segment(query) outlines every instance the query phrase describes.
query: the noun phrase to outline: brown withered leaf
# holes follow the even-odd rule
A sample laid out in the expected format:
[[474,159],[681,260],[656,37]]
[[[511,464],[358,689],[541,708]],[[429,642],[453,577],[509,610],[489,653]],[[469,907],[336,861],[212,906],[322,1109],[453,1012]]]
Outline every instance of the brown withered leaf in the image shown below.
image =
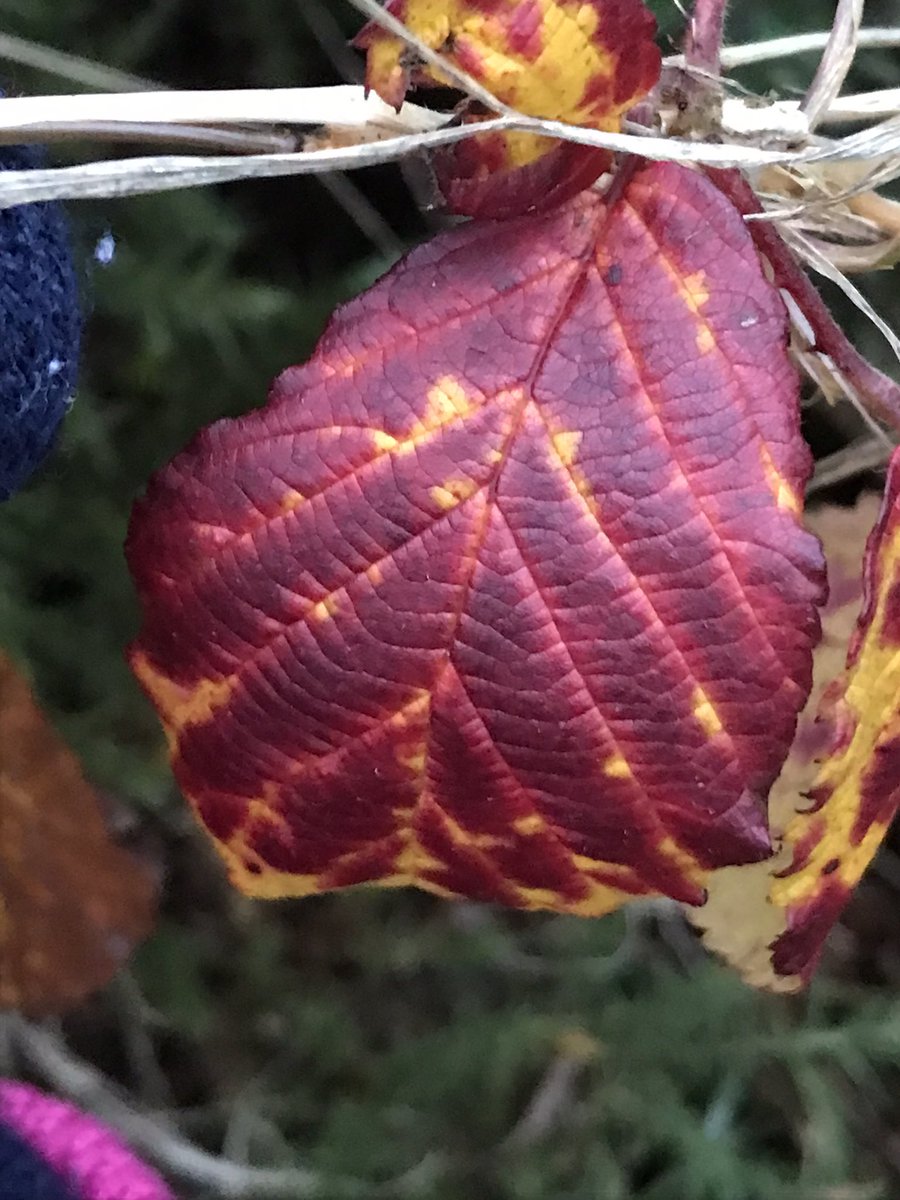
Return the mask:
[[95,793],[84,778],[76,758],[56,734],[37,705],[27,683],[6,656],[0,654],[0,1008],[11,1008],[33,1015],[66,1011],[109,980],[138,940],[150,932],[155,904],[155,886],[140,864],[111,840]]

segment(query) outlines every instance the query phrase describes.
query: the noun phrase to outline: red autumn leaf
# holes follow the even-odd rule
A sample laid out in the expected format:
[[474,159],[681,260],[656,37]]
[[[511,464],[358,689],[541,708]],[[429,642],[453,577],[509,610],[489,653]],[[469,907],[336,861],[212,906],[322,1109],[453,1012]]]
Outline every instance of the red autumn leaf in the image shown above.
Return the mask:
[[437,150],[430,155],[431,174],[435,185],[436,206],[455,214],[479,218],[507,219],[528,212],[545,212],[590,187],[612,164],[608,151],[565,142],[555,143],[547,139],[535,139],[536,156],[521,165],[515,165],[510,146],[510,137],[523,136],[489,132]]
[[825,939],[880,844],[900,802],[900,450],[892,460],[880,514],[875,496],[863,496],[855,510],[827,508],[811,514],[808,522],[825,544],[831,595],[824,613],[823,638],[815,653],[814,685],[789,757],[769,799],[770,825],[779,850],[771,862],[717,871],[708,882],[709,903],[690,913],[708,945],[734,965],[748,982],[777,991],[796,991],[807,983],[817,963]]
[[148,933],[153,919],[155,887],[140,865],[110,839],[96,795],[82,776],[77,760],[54,733],[34,701],[27,684],[5,657],[0,656],[0,953],[0,1006],[35,1014],[63,1012],[109,981],[135,943]]
[[809,688],[822,585],[820,548],[797,519],[811,460],[799,433],[796,376],[786,354],[786,313],[762,272],[741,218],[709,182],[685,169],[662,165],[638,170],[610,208],[591,193],[548,215],[453,230],[418,250],[333,319],[310,363],[283,373],[265,410],[214,425],[155,479],[133,518],[127,553],[143,602],[144,624],[131,661],[169,732],[175,773],[243,890],[260,896],[303,894],[370,881],[588,915],[606,911],[632,895],[660,892],[697,905],[708,870],[769,855],[764,799],[782,764]]
[[[385,7],[428,47],[482,83],[500,101],[525,114],[606,131],[619,130],[622,116],[657,84],[662,60],[654,40],[656,21],[641,0],[389,0]],[[609,152],[521,133],[490,133],[437,151],[432,158],[436,177],[448,208],[463,215],[505,217],[532,210],[545,210],[591,185],[611,164]],[[415,51],[373,21],[357,36],[356,45],[367,51],[366,86],[398,108],[413,83],[447,83],[439,73],[415,63]]]

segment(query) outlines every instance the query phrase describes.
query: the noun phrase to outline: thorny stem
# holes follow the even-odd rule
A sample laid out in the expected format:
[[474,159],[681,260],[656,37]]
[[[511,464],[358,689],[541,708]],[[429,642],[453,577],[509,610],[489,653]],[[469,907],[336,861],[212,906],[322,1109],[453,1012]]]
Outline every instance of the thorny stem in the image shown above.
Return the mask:
[[728,0],[695,0],[684,44],[684,66],[679,87],[680,94],[679,114],[669,131],[677,136],[703,135],[720,124],[722,99],[718,81],[721,69],[721,56],[725,18]]
[[[900,385],[869,363],[852,344],[836,322],[824,301],[790,248],[773,225],[762,221],[748,222],[748,228],[758,251],[771,265],[776,285],[789,293],[809,323],[815,339],[813,350],[827,356],[841,374],[865,402],[872,415],[882,420],[896,431],[900,431]],[[762,207],[754,191],[738,169],[723,170],[710,168],[706,173],[743,215],[762,212]]]
[[685,43],[685,61],[688,69],[707,76],[717,77],[720,73],[721,65],[721,53],[728,0],[696,0]]

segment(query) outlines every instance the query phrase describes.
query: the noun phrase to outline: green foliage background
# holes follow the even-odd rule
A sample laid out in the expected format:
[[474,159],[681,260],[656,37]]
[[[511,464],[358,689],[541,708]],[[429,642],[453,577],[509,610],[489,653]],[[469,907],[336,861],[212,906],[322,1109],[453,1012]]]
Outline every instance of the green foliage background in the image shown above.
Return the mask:
[[[24,494],[0,510],[0,644],[12,650],[96,782],[134,813],[135,839],[165,874],[160,925],[125,977],[65,1024],[71,1044],[149,1106],[166,1109],[199,1144],[255,1163],[312,1166],[326,1178],[322,1196],[416,1196],[439,1200],[872,1200],[899,1195],[900,929],[893,853],[889,850],[832,941],[824,972],[807,999],[787,1001],[754,995],[703,956],[677,916],[658,906],[597,922],[509,913],[410,894],[357,893],[288,904],[249,904],[232,893],[171,783],[158,726],[123,663],[123,648],[136,630],[136,609],[121,551],[130,505],[150,475],[208,421],[259,404],[275,371],[307,356],[330,310],[385,268],[394,252],[428,232],[398,172],[380,169],[356,180],[386,226],[374,243],[320,182],[295,180],[72,207],[88,324],[83,383],[55,459]],[[335,82],[342,41],[360,22],[342,0],[157,0],[140,5],[112,5],[106,0],[0,0],[0,29],[176,86],[271,86]],[[735,3],[733,41],[827,27],[834,12],[827,1]],[[807,82],[814,60],[796,58],[741,76],[747,86],[790,93]],[[869,54],[854,82],[869,87],[897,84],[898,56]],[[60,79],[9,65],[6,82],[14,93],[68,89]],[[894,276],[873,283],[882,313],[900,324]],[[657,0],[664,36],[676,37],[683,21],[671,0]],[[112,264],[99,266],[92,248],[108,232],[118,244]],[[871,24],[897,18],[891,0],[867,5]]]

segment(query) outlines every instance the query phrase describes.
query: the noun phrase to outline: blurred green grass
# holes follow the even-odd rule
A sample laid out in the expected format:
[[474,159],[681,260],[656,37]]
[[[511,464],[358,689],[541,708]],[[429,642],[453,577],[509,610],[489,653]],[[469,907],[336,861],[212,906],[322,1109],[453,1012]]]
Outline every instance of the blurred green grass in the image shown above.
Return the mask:
[[[900,937],[895,890],[877,875],[864,886],[810,996],[795,1002],[754,995],[701,954],[675,914],[653,907],[597,922],[509,913],[410,894],[353,893],[295,903],[251,904],[234,895],[172,786],[157,722],[123,663],[138,617],[121,550],[130,506],[150,475],[207,422],[261,403],[276,371],[307,356],[330,310],[388,265],[345,210],[315,180],[292,180],[71,207],[89,325],[82,385],[55,459],[25,493],[0,511],[0,640],[30,672],[43,700],[99,785],[138,813],[141,837],[166,871],[160,927],[134,961],[135,990],[116,985],[66,1024],[71,1043],[150,1105],[168,1107],[197,1142],[271,1164],[300,1160],[327,1173],[379,1183],[422,1165],[418,1175],[384,1194],[499,1200],[863,1200],[900,1195],[898,1072],[900,1061]],[[335,81],[336,42],[315,37],[322,8],[346,35],[359,25],[349,4],[284,0],[158,0],[136,12],[98,0],[0,0],[4,30],[178,86],[267,86]],[[735,42],[829,25],[832,5],[762,0],[735,8],[728,32]],[[356,180],[402,244],[411,244],[426,232],[397,171],[379,169]],[[791,94],[806,83],[815,63],[808,57],[745,73],[747,86]],[[853,79],[860,88],[896,83],[897,55],[868,54]],[[7,81],[12,91],[65,90],[64,83],[12,66]],[[900,325],[894,274],[874,284],[881,311]],[[673,3],[657,2],[664,37],[675,37],[682,21]],[[105,268],[93,258],[94,243],[110,232],[118,251]],[[869,23],[895,21],[894,4],[869,3]]]

